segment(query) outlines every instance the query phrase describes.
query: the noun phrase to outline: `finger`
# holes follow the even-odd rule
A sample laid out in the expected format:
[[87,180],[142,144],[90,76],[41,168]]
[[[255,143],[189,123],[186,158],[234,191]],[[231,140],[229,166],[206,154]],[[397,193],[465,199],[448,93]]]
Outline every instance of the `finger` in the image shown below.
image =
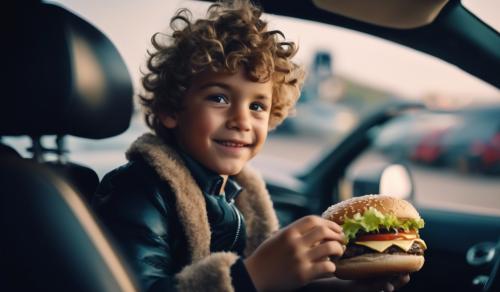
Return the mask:
[[312,229],[308,232],[303,235],[303,243],[308,246],[314,246],[318,243],[325,241],[337,241],[343,243],[344,241],[344,235],[341,233],[336,232],[332,230],[325,226],[319,226]]
[[303,234],[309,232],[312,228],[320,226],[325,226],[333,231],[338,233],[342,233],[342,228],[336,223],[332,221],[328,220],[325,219],[318,216],[310,215],[312,216],[307,216],[300,219],[293,223],[291,224],[295,226],[297,230]]
[[313,261],[318,261],[329,260],[329,257],[333,256],[334,257],[339,257],[343,254],[344,250],[343,246],[338,242],[336,241],[326,241],[313,248],[311,248],[308,252],[308,257]]
[[395,289],[398,289],[407,284],[410,280],[410,276],[409,274],[405,274],[397,277],[394,277],[391,281],[391,282]]
[[343,233],[343,230],[341,226],[336,223],[332,221],[321,218],[327,225],[328,227],[334,231],[339,233]]

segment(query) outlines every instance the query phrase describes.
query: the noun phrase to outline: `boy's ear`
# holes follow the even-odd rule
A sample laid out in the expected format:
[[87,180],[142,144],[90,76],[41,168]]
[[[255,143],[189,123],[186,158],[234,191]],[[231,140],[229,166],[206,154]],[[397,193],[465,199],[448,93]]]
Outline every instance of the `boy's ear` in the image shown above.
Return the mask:
[[162,124],[165,128],[172,129],[176,127],[177,125],[177,118],[175,115],[164,113],[160,113],[159,116],[159,118]]

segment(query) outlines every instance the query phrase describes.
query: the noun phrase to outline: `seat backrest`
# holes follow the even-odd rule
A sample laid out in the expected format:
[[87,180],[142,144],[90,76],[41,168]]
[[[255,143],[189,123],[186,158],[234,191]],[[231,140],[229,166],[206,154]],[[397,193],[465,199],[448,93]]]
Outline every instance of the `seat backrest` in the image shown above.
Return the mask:
[[45,163],[45,165],[62,177],[76,190],[87,203],[90,203],[99,183],[99,178],[96,172],[92,169],[88,167],[78,164],[71,162],[49,161]]
[[84,202],[71,186],[62,178],[45,166],[14,156],[3,156],[0,166],[0,184],[2,191],[0,198],[0,211],[2,238],[0,243],[1,261],[1,275],[2,291],[79,291],[83,292],[98,291],[137,291],[135,282],[120,258],[115,251]]
[[[25,1],[20,5],[14,6],[14,19],[3,41],[13,48],[5,58],[11,71],[6,81],[5,91],[1,94],[0,121],[0,137],[27,135],[36,142],[44,135],[71,135],[94,139],[109,137],[122,133],[129,127],[132,110],[132,89],[130,77],[124,62],[110,40],[93,26],[67,10],[58,6],[34,1]],[[66,162],[62,159],[51,163],[43,162],[43,147],[35,149],[33,159],[23,158],[6,145],[0,145],[0,212],[1,222],[0,259],[2,291],[137,291],[135,282],[126,265],[120,257],[81,196],[80,191],[91,192],[97,183],[91,169]],[[56,152],[63,153],[59,148]]]

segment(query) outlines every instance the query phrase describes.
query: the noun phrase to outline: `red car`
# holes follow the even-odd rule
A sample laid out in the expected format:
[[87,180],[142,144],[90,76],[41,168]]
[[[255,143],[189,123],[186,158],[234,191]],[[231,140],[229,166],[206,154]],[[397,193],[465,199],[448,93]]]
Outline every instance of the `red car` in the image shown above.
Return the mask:
[[433,165],[439,165],[441,162],[440,158],[444,151],[444,148],[442,143],[443,137],[447,134],[449,127],[444,129],[436,129],[425,135],[422,138],[412,151],[411,156],[411,160],[415,161]]
[[491,174],[500,173],[500,129],[488,140],[484,141],[476,141],[470,145],[469,156],[467,162],[467,166],[471,169],[479,171],[483,173],[487,173]]

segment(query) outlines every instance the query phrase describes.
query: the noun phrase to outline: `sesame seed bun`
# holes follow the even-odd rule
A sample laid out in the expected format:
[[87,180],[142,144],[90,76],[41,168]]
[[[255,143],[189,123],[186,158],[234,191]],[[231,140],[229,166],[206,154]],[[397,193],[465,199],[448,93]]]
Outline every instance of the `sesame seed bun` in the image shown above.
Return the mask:
[[384,214],[392,214],[401,219],[419,219],[420,216],[416,209],[407,201],[389,196],[383,195],[364,195],[366,196],[355,197],[338,203],[329,207],[322,215],[323,218],[333,221],[340,225],[344,223],[344,218],[352,218],[357,212],[362,214],[370,207],[372,207]]

